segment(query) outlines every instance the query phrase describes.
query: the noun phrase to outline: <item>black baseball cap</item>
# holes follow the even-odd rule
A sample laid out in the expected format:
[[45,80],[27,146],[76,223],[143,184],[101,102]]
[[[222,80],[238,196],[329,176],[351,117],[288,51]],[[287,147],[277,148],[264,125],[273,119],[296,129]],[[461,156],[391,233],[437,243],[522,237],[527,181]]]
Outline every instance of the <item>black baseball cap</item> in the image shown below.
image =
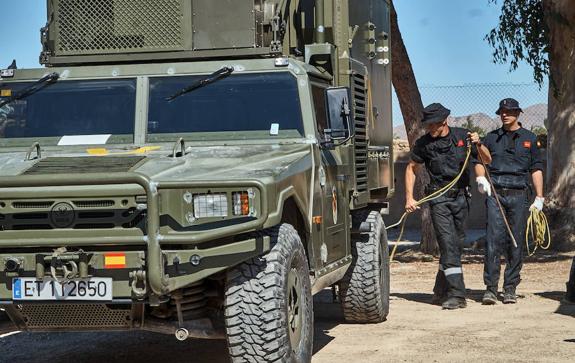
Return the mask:
[[422,124],[430,124],[442,122],[450,115],[451,111],[439,103],[434,103],[429,105],[423,109],[423,117],[421,121]]
[[500,115],[502,109],[510,110],[517,110],[521,112],[523,112],[523,111],[520,107],[518,101],[512,98],[506,98],[502,100],[501,99],[498,110],[496,112],[497,115]]

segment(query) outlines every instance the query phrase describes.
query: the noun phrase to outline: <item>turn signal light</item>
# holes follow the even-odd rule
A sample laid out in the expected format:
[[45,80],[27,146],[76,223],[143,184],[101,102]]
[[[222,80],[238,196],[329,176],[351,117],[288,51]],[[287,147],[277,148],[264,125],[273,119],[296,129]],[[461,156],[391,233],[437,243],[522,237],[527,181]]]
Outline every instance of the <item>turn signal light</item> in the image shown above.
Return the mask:
[[250,214],[250,201],[248,192],[234,192],[233,195],[233,203],[234,215],[239,216],[246,216]]

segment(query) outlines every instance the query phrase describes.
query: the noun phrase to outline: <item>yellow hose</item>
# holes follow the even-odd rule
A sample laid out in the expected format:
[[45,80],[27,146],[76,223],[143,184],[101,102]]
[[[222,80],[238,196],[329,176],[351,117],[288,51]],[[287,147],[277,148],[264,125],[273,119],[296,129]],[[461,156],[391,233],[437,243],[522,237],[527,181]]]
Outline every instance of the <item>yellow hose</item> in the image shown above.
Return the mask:
[[[540,248],[547,251],[551,245],[551,234],[546,215],[543,212],[533,208],[530,212],[530,215],[527,222],[526,233],[526,237],[525,239],[528,257],[534,255],[537,249]],[[530,234],[533,241],[534,247],[530,252],[529,239]]]
[[[455,186],[465,171],[469,162],[471,154],[471,143],[467,148],[467,152],[464,164],[459,173],[452,181],[440,189],[423,198],[420,200],[416,201],[416,205],[418,206],[422,204],[438,198],[442,196],[450,189]],[[401,225],[399,236],[390,256],[390,262],[393,261],[398,245],[402,238],[404,232],[406,219],[409,214],[408,212],[405,212],[397,223],[391,225],[385,228],[388,230],[397,226]]]

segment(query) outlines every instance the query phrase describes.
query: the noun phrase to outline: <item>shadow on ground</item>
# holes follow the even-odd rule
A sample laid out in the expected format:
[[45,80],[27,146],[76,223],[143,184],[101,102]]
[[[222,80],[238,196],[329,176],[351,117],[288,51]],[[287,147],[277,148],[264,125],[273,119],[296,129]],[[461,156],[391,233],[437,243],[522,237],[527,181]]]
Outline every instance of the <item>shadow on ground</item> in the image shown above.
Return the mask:
[[[45,362],[48,354],[50,363],[82,362],[87,363],[115,363],[136,362],[140,363],[165,362],[185,362],[190,361],[197,362],[224,363],[229,362],[226,342],[222,340],[190,340],[183,342],[178,342],[173,336],[146,332],[110,332],[92,333],[22,333],[0,339],[0,362]],[[343,318],[339,303],[333,303],[333,298],[330,290],[325,290],[316,296],[314,307],[315,313],[314,354],[323,349],[335,339],[329,332],[336,326],[343,323]]]
[[567,316],[574,317],[575,319],[575,304],[567,302],[563,300],[565,293],[564,291],[551,291],[547,292],[536,293],[535,295],[544,298],[548,299],[553,300],[560,303],[560,304],[555,313]]
[[[432,305],[432,299],[433,293],[392,293],[390,297],[402,299],[414,302],[425,304]],[[466,298],[477,302],[481,302],[485,290],[478,290],[466,289]]]
[[326,289],[314,296],[315,331],[314,338],[314,346],[313,353],[315,354],[324,348],[333,341],[334,337],[330,335],[330,330],[339,325],[344,323],[343,314],[339,302],[334,302],[334,297],[332,292],[330,289]]

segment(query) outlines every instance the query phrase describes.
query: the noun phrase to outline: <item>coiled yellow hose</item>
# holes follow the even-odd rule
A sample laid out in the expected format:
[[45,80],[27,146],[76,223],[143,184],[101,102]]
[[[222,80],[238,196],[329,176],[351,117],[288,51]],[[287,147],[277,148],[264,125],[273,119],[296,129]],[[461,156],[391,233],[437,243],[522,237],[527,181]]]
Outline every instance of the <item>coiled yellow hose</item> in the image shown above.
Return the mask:
[[[551,232],[548,224],[548,220],[546,216],[543,212],[533,208],[530,211],[530,215],[527,222],[526,233],[526,249],[528,256],[534,255],[538,248],[545,250],[549,249],[551,245]],[[532,251],[530,251],[529,238],[531,236],[534,246]]]

